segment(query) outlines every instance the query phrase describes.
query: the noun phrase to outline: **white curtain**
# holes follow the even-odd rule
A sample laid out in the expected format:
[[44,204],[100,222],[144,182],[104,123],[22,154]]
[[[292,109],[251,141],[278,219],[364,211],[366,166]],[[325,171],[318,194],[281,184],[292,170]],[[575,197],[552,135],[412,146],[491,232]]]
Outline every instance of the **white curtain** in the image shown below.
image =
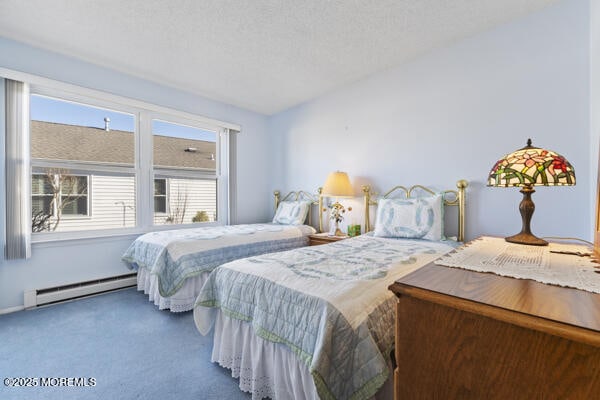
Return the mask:
[[29,87],[27,83],[20,82],[6,79],[5,84],[5,117],[6,125],[5,130],[6,138],[5,142],[6,196],[6,259],[22,259],[31,257],[31,205],[30,145],[30,136],[29,123],[30,119],[29,106]]

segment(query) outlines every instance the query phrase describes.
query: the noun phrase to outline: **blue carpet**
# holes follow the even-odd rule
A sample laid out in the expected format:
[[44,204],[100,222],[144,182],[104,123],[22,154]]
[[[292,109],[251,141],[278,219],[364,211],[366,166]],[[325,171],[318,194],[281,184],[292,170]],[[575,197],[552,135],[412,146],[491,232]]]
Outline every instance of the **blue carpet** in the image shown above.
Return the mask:
[[[191,312],[174,314],[168,311],[160,311],[141,293],[132,288],[52,306],[0,316],[0,395],[0,399],[211,399],[249,399],[250,395],[239,391],[237,380],[231,377],[230,371],[210,362],[212,346],[212,333],[205,338],[196,330]],[[5,386],[6,378],[32,378],[19,383],[38,385],[26,387]],[[59,386],[64,385],[92,384],[90,377],[95,381],[93,386]],[[59,378],[72,378],[67,381]]]

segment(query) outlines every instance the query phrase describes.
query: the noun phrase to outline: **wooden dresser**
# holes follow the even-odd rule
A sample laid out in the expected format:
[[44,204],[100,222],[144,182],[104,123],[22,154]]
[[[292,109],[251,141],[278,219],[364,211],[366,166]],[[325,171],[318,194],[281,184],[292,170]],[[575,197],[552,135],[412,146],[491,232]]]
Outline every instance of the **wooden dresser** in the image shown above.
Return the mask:
[[600,399],[600,295],[584,291],[542,284],[531,280],[522,280],[435,265],[431,263],[395,282],[390,288],[398,297],[396,329],[396,354],[397,368],[394,374],[394,399]]

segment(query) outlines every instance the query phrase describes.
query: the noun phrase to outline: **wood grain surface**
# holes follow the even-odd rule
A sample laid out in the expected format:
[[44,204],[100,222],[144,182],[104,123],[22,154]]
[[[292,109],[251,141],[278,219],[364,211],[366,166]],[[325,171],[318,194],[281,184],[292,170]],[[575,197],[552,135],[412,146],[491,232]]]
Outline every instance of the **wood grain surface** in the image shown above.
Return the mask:
[[547,285],[535,282],[429,264],[389,286],[398,297],[396,332],[396,358],[398,365],[395,375],[395,399],[585,399],[600,398],[600,295],[579,290]]

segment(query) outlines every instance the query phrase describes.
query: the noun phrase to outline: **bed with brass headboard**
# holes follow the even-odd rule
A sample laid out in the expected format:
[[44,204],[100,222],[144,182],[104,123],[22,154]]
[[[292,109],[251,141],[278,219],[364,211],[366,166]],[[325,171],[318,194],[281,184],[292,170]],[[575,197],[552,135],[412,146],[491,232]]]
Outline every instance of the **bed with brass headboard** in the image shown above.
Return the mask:
[[[423,196],[428,197],[441,195],[442,203],[443,207],[458,207],[458,216],[457,231],[455,235],[457,241],[461,242],[464,240],[465,226],[465,193],[468,183],[466,180],[460,180],[456,182],[456,189],[446,190],[439,192],[422,185],[415,185],[407,188],[401,185],[396,186],[389,190],[382,196],[378,199],[389,199],[393,198],[408,199],[415,199]],[[372,229],[370,222],[370,208],[377,205],[378,201],[372,198],[377,195],[372,193],[370,186],[365,185],[362,188],[364,195],[365,232],[370,232]]]
[[212,270],[220,265],[237,259],[266,253],[282,251],[308,245],[308,235],[317,232],[311,225],[313,219],[313,209],[320,205],[319,194],[314,195],[304,191],[293,191],[282,197],[280,191],[274,191],[275,215],[272,223],[219,226],[208,226],[151,232],[138,237],[125,252],[122,259],[129,268],[137,271],[138,290],[143,290],[160,309],[170,309],[173,313],[191,310],[198,293]]
[[[466,181],[458,181],[456,190],[439,192],[419,185],[410,188],[396,187],[382,196],[375,196],[368,187],[364,188],[366,234],[321,246],[305,247],[284,252],[262,255],[224,264],[212,272],[199,295],[194,308],[194,319],[200,334],[207,335],[214,326],[212,361],[232,370],[233,377],[239,377],[239,387],[257,399],[268,397],[275,399],[366,399],[381,395],[385,383],[390,375],[389,356],[393,344],[395,297],[387,288],[394,281],[455,248],[460,243],[447,237],[463,238]],[[458,233],[444,232],[443,218],[445,207],[458,207]],[[370,226],[369,209],[377,205],[377,216],[374,230]]]

